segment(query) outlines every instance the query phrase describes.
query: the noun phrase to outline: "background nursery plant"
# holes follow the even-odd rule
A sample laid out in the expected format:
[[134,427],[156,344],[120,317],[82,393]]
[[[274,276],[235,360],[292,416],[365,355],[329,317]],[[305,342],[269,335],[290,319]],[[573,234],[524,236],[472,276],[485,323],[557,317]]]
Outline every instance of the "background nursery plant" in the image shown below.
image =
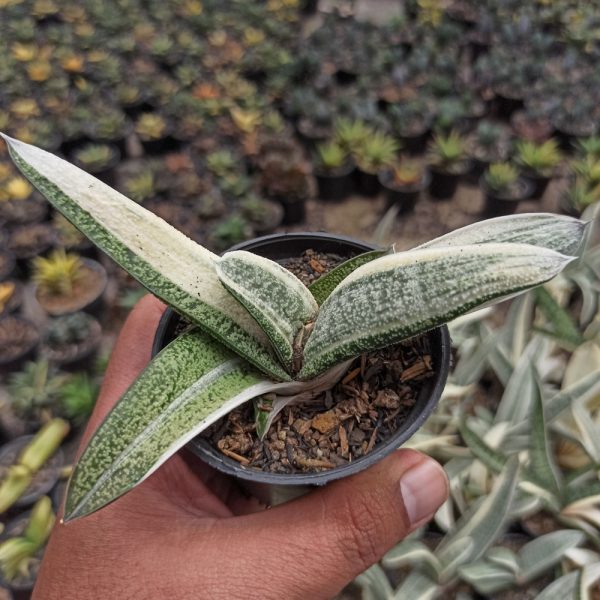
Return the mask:
[[388,346],[428,330],[478,306],[515,294],[553,278],[571,261],[584,233],[584,223],[567,217],[534,214],[467,227],[408,252],[392,252],[358,266],[364,259],[354,260],[341,271],[346,277],[340,282],[340,269],[320,282],[319,300],[292,274],[273,261],[240,250],[219,257],[196,244],[135,203],[84,172],[49,153],[10,138],[5,138],[16,165],[61,212],[123,267],[198,327],[184,333],[161,352],[124,396],[97,431],[80,460],[70,484],[65,515],[66,521],[93,512],[132,488],[185,443],[236,405],[265,394],[295,396],[334,384],[348,367],[347,361],[363,353]]

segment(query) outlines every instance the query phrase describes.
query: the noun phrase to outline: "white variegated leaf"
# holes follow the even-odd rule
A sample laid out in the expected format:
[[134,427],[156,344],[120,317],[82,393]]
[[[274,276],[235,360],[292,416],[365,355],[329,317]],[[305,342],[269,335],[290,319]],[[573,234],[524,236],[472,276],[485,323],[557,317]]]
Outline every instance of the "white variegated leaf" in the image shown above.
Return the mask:
[[481,244],[473,245],[415,250],[382,257],[360,267],[343,280],[323,304],[304,352],[304,364],[299,378],[311,378],[338,362],[365,352],[387,346],[431,329],[469,311],[514,295],[549,280],[561,271],[572,258],[547,249],[524,244]]
[[396,590],[392,600],[432,600],[437,597],[439,591],[441,591],[436,582],[422,572],[415,570],[408,575],[403,581],[401,585]]
[[452,560],[451,545],[456,539],[468,536],[473,539],[473,547],[466,557],[462,564],[467,564],[481,557],[503,529],[509,517],[518,479],[519,467],[519,461],[517,455],[509,458],[503,471],[496,481],[489,495],[480,503],[475,505],[462,516],[453,532],[443,540],[436,550],[436,554],[442,564],[446,564]]
[[456,246],[474,244],[501,243],[524,243],[555,250],[561,253],[572,256],[576,253],[580,246],[586,227],[586,223],[575,218],[549,213],[525,213],[523,214],[503,216],[482,221],[461,228],[421,245],[417,248],[429,248],[447,246]]
[[461,567],[459,574],[462,579],[474,587],[479,593],[487,595],[496,593],[502,590],[512,587],[515,583],[515,575],[511,571],[506,569],[502,566],[485,560],[481,560]]
[[382,565],[386,568],[391,568],[396,569],[407,565],[418,566],[426,570],[428,575],[436,580],[442,568],[434,553],[424,544],[417,540],[405,540],[388,552],[382,559]]
[[576,600],[579,596],[579,590],[581,579],[581,571],[573,571],[552,582],[537,595],[536,600]]
[[281,380],[290,380],[289,376],[273,357],[269,341],[245,308],[235,300],[220,282],[214,265],[218,257],[193,241],[152,213],[77,167],[41,149],[4,136],[15,164],[49,202],[93,242],[155,295],[174,307],[177,311],[271,376]]
[[393,600],[393,590],[385,573],[379,565],[375,564],[368,569],[356,578],[355,581],[362,589],[363,593],[363,600]]
[[456,538],[447,546],[444,556],[444,560],[441,571],[439,572],[438,581],[441,583],[445,583],[453,579],[456,574],[458,567],[469,560],[475,545],[474,541],[469,535]]
[[558,530],[539,537],[524,545],[518,553],[518,558],[520,571],[520,575],[524,582],[528,582],[532,581],[560,562],[565,555],[566,551],[579,545],[585,540],[585,535],[583,532],[574,530]]
[[[296,337],[306,324],[315,319],[319,308],[313,296],[305,285],[289,271],[273,261],[245,251],[227,252],[222,258],[217,260],[217,272],[222,283],[229,291],[248,311],[256,320],[272,343],[281,362],[287,367],[288,371],[292,371]],[[301,348],[295,350],[300,353]]]

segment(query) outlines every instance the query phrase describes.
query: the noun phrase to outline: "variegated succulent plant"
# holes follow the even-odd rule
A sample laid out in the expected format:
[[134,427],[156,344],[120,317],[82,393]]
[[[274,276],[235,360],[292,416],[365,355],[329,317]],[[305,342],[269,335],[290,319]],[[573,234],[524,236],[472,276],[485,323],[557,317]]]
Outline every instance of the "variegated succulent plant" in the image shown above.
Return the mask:
[[22,172],[62,214],[142,284],[196,326],[165,347],[119,401],[91,439],[74,472],[67,497],[65,520],[77,518],[99,509],[137,485],[194,436],[241,403],[268,393],[287,402],[309,392],[330,387],[341,377],[351,359],[363,353],[388,346],[431,329],[469,311],[517,294],[551,279],[573,260],[586,226],[579,220],[542,213],[501,218],[466,227],[409,251],[382,250],[350,259],[308,288],[277,263],[241,250],[219,256],[200,246],[145,209],[89,175],[50,153],[6,137],[11,157]]

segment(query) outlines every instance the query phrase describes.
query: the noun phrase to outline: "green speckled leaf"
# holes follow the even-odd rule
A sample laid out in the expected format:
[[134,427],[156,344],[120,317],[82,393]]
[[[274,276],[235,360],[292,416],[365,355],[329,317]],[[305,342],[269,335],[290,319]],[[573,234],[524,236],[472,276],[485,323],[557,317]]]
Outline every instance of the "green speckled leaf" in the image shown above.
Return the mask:
[[359,267],[385,255],[390,253],[390,249],[384,249],[363,253],[344,262],[322,276],[309,286],[310,291],[319,305],[323,303],[337,286],[351,273]]
[[278,264],[266,258],[244,251],[236,251],[227,253],[217,261],[217,272],[222,283],[229,291],[248,311],[256,320],[271,342],[282,364],[291,372],[293,367],[294,343],[296,337],[305,324],[315,319],[318,312],[318,305],[306,286],[295,276]]
[[289,380],[287,373],[275,360],[268,340],[254,320],[220,283],[214,264],[217,256],[196,243],[155,215],[80,169],[49,153],[3,135],[15,163],[23,173],[57,209],[91,240],[155,295],[171,305],[180,313],[274,378]]
[[527,213],[499,217],[475,223],[459,229],[419,246],[418,249],[486,243],[524,243],[554,250],[566,255],[573,256],[580,247],[587,224],[582,221],[571,217],[547,213]]
[[341,361],[365,352],[388,346],[449,321],[469,311],[500,300],[545,282],[555,276],[572,258],[547,249],[524,244],[480,244],[474,245],[414,250],[382,257],[359,268],[342,281],[322,306],[304,353],[304,364],[299,377],[309,379]]
[[179,337],[160,353],[122,397],[97,430],[77,464],[69,486],[64,520],[71,520],[98,510],[139,484],[187,442],[219,418],[240,404],[279,385],[266,380],[247,363],[204,333],[197,330]]

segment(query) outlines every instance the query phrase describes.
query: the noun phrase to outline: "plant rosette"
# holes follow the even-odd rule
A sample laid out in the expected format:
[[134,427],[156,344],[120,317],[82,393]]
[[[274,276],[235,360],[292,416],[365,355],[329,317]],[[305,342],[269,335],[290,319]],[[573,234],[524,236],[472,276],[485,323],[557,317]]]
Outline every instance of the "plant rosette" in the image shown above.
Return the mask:
[[399,182],[393,171],[389,170],[384,171],[379,174],[379,181],[385,192],[386,198],[386,203],[388,207],[395,205],[399,207],[399,214],[405,214],[413,210],[422,192],[427,189],[430,183],[431,176],[427,168],[422,168],[420,176],[417,181],[411,182]]
[[65,370],[73,371],[92,370],[101,341],[102,328],[99,322],[93,317],[83,312],[79,312],[57,318],[49,323],[43,335],[40,350],[40,355],[47,358],[49,362]]
[[549,118],[540,116],[540,117],[529,116],[526,110],[518,110],[510,118],[511,127],[516,137],[537,143],[541,143],[546,141],[551,138],[554,132],[554,127]]
[[355,165],[352,159],[344,149],[337,142],[333,141],[332,142],[321,144],[317,146],[314,158],[314,164],[313,173],[316,179],[318,187],[318,195],[321,200],[331,200],[333,201],[345,199],[353,190],[353,174],[355,170]]
[[17,370],[28,360],[34,357],[37,350],[40,340],[38,329],[34,324],[27,320],[17,316],[12,316],[8,315],[0,319],[0,371],[5,373]]
[[[31,482],[22,494],[12,505],[14,508],[31,506],[40,498],[50,492],[59,479],[60,471],[64,464],[64,456],[62,451],[59,447],[53,454],[33,475]],[[19,457],[28,444],[36,437],[33,435],[24,435],[12,440],[8,443],[4,445],[0,451],[0,480],[5,479],[11,467],[19,463]]]
[[586,225],[575,219],[548,214],[517,215],[474,224],[408,251],[396,252],[392,249],[356,256],[325,275],[308,289],[295,275],[274,261],[240,249],[218,256],[188,238],[145,209],[69,163],[42,150],[6,137],[13,161],[59,211],[140,282],[194,325],[157,354],[95,431],[74,470],[68,489],[64,520],[68,522],[102,508],[140,483],[176,452],[225,415],[252,400],[257,400],[256,424],[262,432],[279,409],[336,385],[351,363],[364,354],[390,347],[438,328],[461,314],[532,288],[552,279],[575,259]]
[[71,314],[80,311],[84,311],[94,315],[100,314],[104,308],[103,296],[107,286],[108,278],[106,271],[102,265],[93,259],[81,258],[80,274],[74,282],[70,290],[63,292],[55,292],[44,289],[39,283],[35,289],[35,297],[40,306],[50,315],[56,317]]
[[[379,415],[375,419],[378,423],[399,410],[399,404],[386,413],[384,397],[393,404],[403,396],[408,408],[395,429],[391,428],[383,435],[377,435],[376,427],[365,434],[363,430],[357,431],[368,451],[348,461],[348,439],[352,440],[352,426],[346,434],[349,415],[339,418],[327,404],[328,390],[306,400],[315,412],[312,418],[296,421],[298,431],[288,431],[288,448],[279,472],[245,465],[250,461],[222,447],[222,439],[215,443],[207,436],[198,436],[189,443],[190,450],[214,468],[238,479],[252,493],[269,505],[305,492],[312,486],[319,486],[367,468],[400,446],[420,427],[437,404],[449,372],[450,358],[450,339],[446,326],[428,332],[423,343],[430,353],[418,359],[405,371],[398,357],[383,355],[380,365],[375,359],[371,368],[383,371],[389,367],[398,375],[393,386],[384,386],[380,389],[370,389],[367,380],[363,380],[364,370],[352,362],[340,377],[341,381],[349,381],[354,375],[357,389],[369,389],[370,403],[375,398],[381,398],[382,405],[377,408],[377,399],[369,407]],[[248,251],[284,264],[300,260],[309,262],[311,285],[318,286],[319,276],[325,273],[319,257],[330,257],[339,264],[365,252],[384,252],[367,243],[328,234],[295,233],[291,234],[276,234],[248,241],[231,248],[229,252]],[[169,308],[163,316],[155,337],[153,352],[154,357],[187,326],[177,313]],[[322,444],[333,439],[338,452],[332,458],[319,460],[320,449],[305,457],[303,451],[294,445],[300,439],[303,446],[320,435]],[[407,397],[411,369],[418,372],[414,396]],[[270,453],[266,437],[280,426],[263,433],[266,456]],[[213,427],[218,431],[226,429],[226,424],[219,420]],[[260,447],[257,431],[245,435],[253,435],[255,447]],[[372,364],[369,355],[362,358],[365,364]],[[282,410],[275,404],[269,414]],[[273,424],[274,416],[267,416],[268,422]],[[297,414],[304,413],[300,403]],[[292,434],[298,434],[296,440],[292,441]],[[310,257],[303,255],[307,250],[311,253]]]
[[82,169],[92,174],[109,185],[114,185],[115,175],[115,169],[119,163],[121,155],[118,147],[110,144],[89,144],[77,150],[73,156],[73,162]]
[[480,188],[484,195],[484,205],[483,214],[490,217],[513,214],[517,209],[520,202],[527,199],[531,196],[533,185],[525,179],[519,178],[504,189],[500,190],[495,190],[490,187],[487,182],[484,174],[479,181]]

